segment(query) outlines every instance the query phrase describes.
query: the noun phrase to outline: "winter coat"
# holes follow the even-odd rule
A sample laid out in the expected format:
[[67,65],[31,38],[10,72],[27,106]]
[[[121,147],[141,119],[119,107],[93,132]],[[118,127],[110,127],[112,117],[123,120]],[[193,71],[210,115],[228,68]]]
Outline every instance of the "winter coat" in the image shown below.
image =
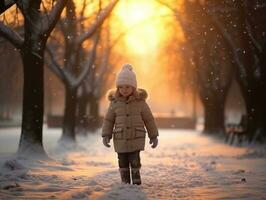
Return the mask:
[[144,150],[146,133],[147,128],[148,136],[150,138],[154,138],[158,136],[158,130],[155,123],[154,118],[152,114],[150,109],[145,100],[148,96],[146,91],[142,89],[138,89],[128,98],[119,95],[118,91],[113,91],[109,92],[108,97],[110,104],[107,112],[105,116],[103,121],[102,132],[102,136],[105,137],[113,138],[114,146],[115,151],[119,153],[127,152],[131,152],[139,150]]

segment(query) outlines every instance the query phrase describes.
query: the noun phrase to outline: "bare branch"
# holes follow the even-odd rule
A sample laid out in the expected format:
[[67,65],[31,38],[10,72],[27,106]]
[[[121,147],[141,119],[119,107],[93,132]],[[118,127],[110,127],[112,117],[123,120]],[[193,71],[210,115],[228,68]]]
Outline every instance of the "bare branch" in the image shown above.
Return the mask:
[[108,5],[105,9],[103,9],[97,17],[96,21],[91,25],[89,29],[86,33],[82,34],[78,40],[78,44],[80,44],[87,39],[93,35],[99,26],[101,26],[105,20],[109,15],[115,6],[118,2],[118,0],[114,0],[113,2]]
[[79,19],[77,19],[77,23],[81,24],[85,23],[83,22],[87,20],[91,18],[89,17],[85,17],[80,15]]
[[171,5],[161,0],[154,0],[158,3],[164,6],[173,12],[174,15],[176,19],[180,24],[183,30],[188,32],[189,33],[191,32],[191,28],[188,26],[186,24],[182,18],[180,16],[177,10],[172,7],[171,6]]
[[[50,58],[51,62],[49,62],[49,68],[53,71],[54,71],[57,76],[62,80],[63,78],[61,74],[61,67],[57,61],[55,60],[54,55],[55,55],[53,51],[51,46],[47,44],[46,47],[46,51],[48,54]],[[48,65],[48,62],[47,63]]]
[[255,47],[256,51],[256,52],[260,54],[262,51],[262,47],[259,43],[255,38],[253,34],[251,26],[247,19],[245,21],[246,26],[245,26],[249,36],[252,42],[254,47]]
[[178,12],[173,8],[172,7],[172,6],[164,1],[160,0],[155,0],[156,2],[166,7],[172,11],[174,13]]
[[68,0],[58,0],[51,12],[49,14],[49,20],[46,24],[46,25],[43,30],[43,36],[44,34],[47,38],[48,37],[55,26],[60,17],[63,10]]
[[87,0],[84,0],[83,3],[80,16],[82,19],[84,16],[85,10],[87,6]]
[[249,4],[248,0],[244,0],[244,4],[245,16],[246,17],[245,21],[246,29],[251,40],[256,51],[258,55],[262,52],[262,47],[259,43],[255,38],[255,36],[254,36],[252,27],[250,23],[249,17],[250,15]]
[[99,33],[96,33],[93,39],[93,46],[88,57],[88,63],[84,67],[82,72],[81,72],[79,76],[76,80],[76,81],[72,83],[72,87],[78,87],[82,82],[88,74],[95,60],[97,50],[97,46],[100,38],[100,31],[97,32]]
[[68,81],[68,76],[66,76],[65,70],[61,67],[59,63],[55,60],[54,55],[55,55],[53,51],[51,46],[47,44],[46,47],[46,51],[50,57],[50,62],[47,61],[46,63],[51,70],[56,74],[59,79],[63,81],[63,82],[68,84],[70,81],[69,79]]
[[0,15],[16,3],[16,0],[5,0],[7,1],[3,0],[0,0]]
[[146,23],[149,23],[151,21],[161,20],[162,18],[167,17],[172,17],[172,15],[164,14],[162,15],[161,15],[154,17],[153,16],[139,22],[134,24],[134,25],[126,29],[121,31],[116,38],[113,39],[112,45],[110,45],[110,49],[114,48],[122,38],[126,35],[131,31],[132,31],[137,28],[138,28]]
[[0,35],[2,36],[14,45],[17,49],[21,49],[24,41],[23,40],[21,36],[14,31],[9,28],[6,26],[1,22],[0,23]]
[[233,53],[234,58],[238,66],[240,73],[242,77],[246,77],[247,76],[246,71],[244,65],[241,60],[238,53],[239,51],[239,49],[235,43],[232,37],[226,30],[226,29],[213,13],[204,9],[204,13],[205,11],[207,15],[208,15],[210,19],[213,23],[213,24],[221,34],[224,38],[226,42],[232,51]]
[[27,10],[29,6],[29,1],[20,1],[22,0],[16,2],[17,8],[19,8],[20,11],[24,17],[25,20],[29,18],[29,16],[27,16]]
[[60,19],[58,23],[60,27],[59,31],[60,30],[61,31],[65,39],[67,38],[68,34],[66,30],[65,21],[65,19],[61,19],[61,21]]
[[44,13],[46,17],[46,20],[49,21],[48,9],[47,8],[45,4],[46,4],[46,3],[42,1],[41,3],[44,10]]

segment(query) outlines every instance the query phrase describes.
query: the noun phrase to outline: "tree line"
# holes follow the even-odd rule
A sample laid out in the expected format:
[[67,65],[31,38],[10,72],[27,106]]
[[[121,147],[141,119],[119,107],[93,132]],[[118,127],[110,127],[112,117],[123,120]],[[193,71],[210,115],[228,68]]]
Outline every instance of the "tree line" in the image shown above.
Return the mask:
[[225,104],[228,92],[233,80],[237,81],[244,99],[247,116],[247,127],[246,134],[249,140],[258,139],[265,136],[266,132],[266,108],[263,103],[266,99],[265,89],[266,85],[265,68],[265,49],[266,39],[265,35],[266,27],[266,6],[264,1],[257,0],[253,1],[243,0],[238,1],[230,0],[216,1],[202,0],[195,0],[191,1],[183,1],[182,6],[161,1],[157,1],[172,10],[176,19],[183,29],[186,41],[184,45],[183,52],[184,57],[188,62],[185,70],[189,72],[193,80],[195,80],[193,84],[196,88],[204,109],[204,132],[211,133],[225,132]]
[[[15,5],[23,18],[22,33],[21,30],[17,31],[17,27],[0,22],[0,35],[8,41],[19,51],[23,66],[23,104],[21,134],[19,144],[18,153],[22,154],[45,155],[43,147],[43,122],[44,100],[44,67],[45,61],[63,83],[66,89],[64,118],[62,139],[75,141],[75,113],[77,105],[77,90],[79,86],[86,88],[86,92],[83,91],[83,95],[93,92],[94,98],[99,98],[99,95],[91,85],[89,90],[88,85],[100,80],[87,80],[90,73],[92,77],[96,72],[95,66],[97,62],[95,61],[96,51],[99,40],[102,25],[112,11],[118,0],[111,1],[102,9],[102,1],[88,1],[84,0],[81,12],[84,14],[87,5],[97,2],[99,8],[93,19],[87,20],[91,23],[84,26],[82,22],[84,15],[76,16],[76,2],[69,0],[50,1],[49,5],[45,5],[41,0],[19,0],[7,2],[5,1],[0,1],[1,13],[6,12],[11,6]],[[56,46],[50,37],[57,24],[60,27],[64,40],[65,49],[61,60],[57,60]],[[91,47],[89,51],[82,46],[85,41],[89,41]],[[98,61],[99,68],[105,66],[107,61]],[[65,8],[65,14],[60,18],[60,17]],[[44,57],[49,55],[49,60]]]
[[[115,0],[107,2],[82,0],[80,9],[74,0],[63,0],[51,1],[48,7],[40,0],[13,0],[8,1],[0,1],[0,9],[1,13],[7,12],[9,8],[15,5],[21,14],[24,23],[19,27],[9,25],[0,21],[0,36],[10,42],[19,51],[23,66],[23,106],[21,135],[18,152],[44,153],[42,142],[42,129],[44,104],[43,100],[44,82],[44,65],[48,66],[64,85],[65,91],[65,101],[61,140],[75,141],[76,130],[77,124],[84,129],[91,127],[97,118],[99,107],[98,103],[105,90],[108,77],[106,72],[113,68],[109,58],[112,47],[107,19],[119,1]],[[184,78],[192,81],[190,87],[195,89],[204,108],[204,132],[211,133],[225,132],[225,105],[229,89],[235,79],[238,84],[245,102],[247,117],[247,135],[250,141],[265,136],[266,128],[265,114],[266,110],[264,103],[266,99],[265,60],[266,4],[261,0],[250,1],[246,0],[235,1],[231,0],[216,1],[204,0],[192,0],[179,2],[154,0],[172,11],[174,17],[183,30],[185,38],[182,48],[183,59],[187,61],[183,70],[186,71]],[[88,5],[94,3],[96,9],[90,16],[86,16],[85,11]],[[86,113],[88,104],[90,113]]]

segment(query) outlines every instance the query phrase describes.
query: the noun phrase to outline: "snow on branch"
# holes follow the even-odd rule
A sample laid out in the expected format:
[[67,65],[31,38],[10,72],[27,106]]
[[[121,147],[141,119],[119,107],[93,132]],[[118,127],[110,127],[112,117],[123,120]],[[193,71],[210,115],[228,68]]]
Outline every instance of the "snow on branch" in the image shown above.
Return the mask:
[[69,84],[67,83],[71,82],[71,78],[69,78],[69,77],[65,71],[66,71],[65,69],[61,67],[59,63],[55,60],[54,55],[55,55],[53,51],[51,46],[49,45],[46,46],[46,51],[50,57],[50,62],[46,62],[46,63],[51,70],[56,74],[58,78],[62,80],[63,82]]
[[113,2],[108,5],[105,9],[103,9],[97,17],[96,21],[91,25],[88,31],[80,36],[78,40],[78,44],[80,44],[93,35],[99,26],[101,26],[105,20],[109,15],[115,6],[118,2],[118,0],[114,0]]
[[67,85],[71,88],[77,88],[82,82],[88,74],[93,64],[95,59],[97,46],[99,41],[100,36],[99,34],[101,33],[96,33],[94,37],[93,38],[93,46],[88,57],[88,61],[84,67],[83,70],[78,77],[76,77],[72,74],[65,68],[61,67],[54,57],[55,53],[53,51],[51,46],[49,45],[46,46],[46,50],[48,54],[50,57],[50,62],[47,62],[48,67],[57,75],[59,79],[60,79]]
[[57,2],[50,13],[49,14],[47,18],[46,17],[47,22],[46,25],[43,30],[43,34],[48,36],[51,32],[55,26],[61,15],[62,11],[64,8],[68,0],[57,0]]
[[16,0],[0,0],[0,15],[16,3]]
[[14,31],[6,26],[1,22],[0,23],[0,35],[6,39],[14,45],[17,49],[21,49],[24,41],[22,37]]

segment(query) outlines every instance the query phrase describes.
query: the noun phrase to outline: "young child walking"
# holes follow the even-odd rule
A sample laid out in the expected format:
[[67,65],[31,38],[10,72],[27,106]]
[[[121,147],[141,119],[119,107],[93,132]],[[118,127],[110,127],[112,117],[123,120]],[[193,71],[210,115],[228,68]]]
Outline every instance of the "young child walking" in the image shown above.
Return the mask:
[[146,133],[146,128],[150,141],[151,147],[154,148],[158,145],[158,131],[151,111],[145,100],[148,96],[146,91],[143,89],[138,89],[136,77],[131,65],[125,64],[122,68],[116,79],[116,90],[109,92],[108,97],[110,104],[107,112],[104,118],[102,129],[103,144],[107,147],[110,147],[110,141],[113,137],[114,148],[118,155],[118,161],[121,178],[122,183],[131,183],[130,176],[130,170],[131,172],[132,183],[139,185],[141,184],[140,169],[141,165],[140,158],[140,151],[144,150]]

